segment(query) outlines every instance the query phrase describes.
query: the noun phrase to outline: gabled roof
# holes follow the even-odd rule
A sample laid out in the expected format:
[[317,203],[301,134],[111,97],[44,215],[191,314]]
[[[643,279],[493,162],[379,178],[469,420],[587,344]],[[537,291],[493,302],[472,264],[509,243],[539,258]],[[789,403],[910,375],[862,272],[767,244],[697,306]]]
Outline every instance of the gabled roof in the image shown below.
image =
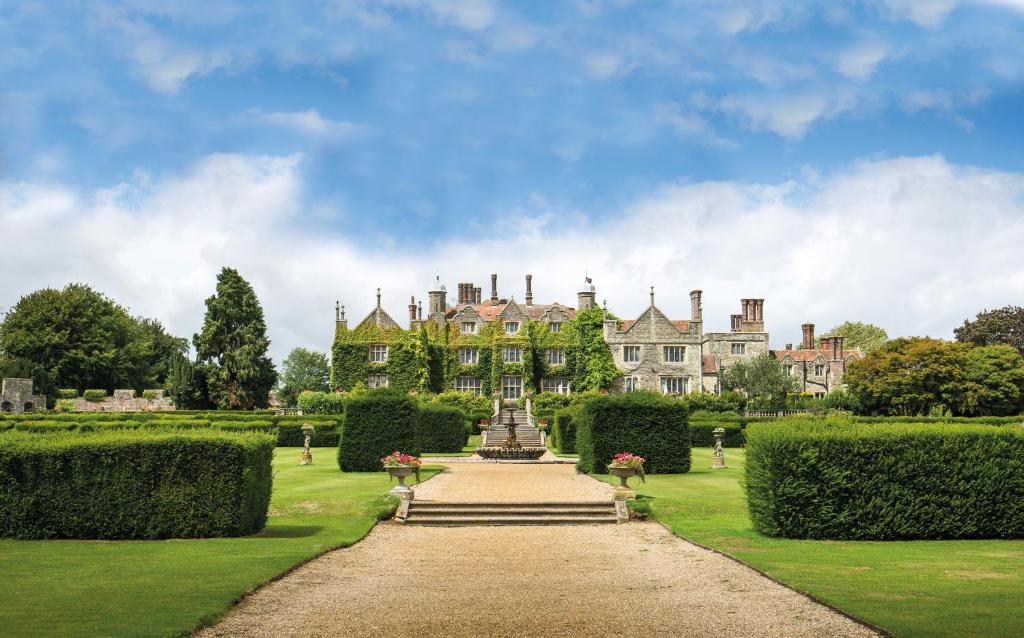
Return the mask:
[[513,300],[501,300],[497,303],[461,304],[447,309],[446,318],[451,319],[467,308],[472,308],[485,321],[496,321],[505,311],[509,305],[514,304],[526,315],[532,319],[541,320],[547,312],[553,308],[557,308],[565,313],[569,319],[574,318],[576,313],[575,309],[557,303],[528,305],[518,303]]
[[660,319],[669,323],[682,333],[688,333],[690,324],[689,320],[671,320],[659,309],[655,306],[651,305],[635,320],[626,320],[620,321],[620,326],[618,332],[623,333],[628,332],[636,323],[640,321],[649,314],[653,316],[656,314]]
[[399,324],[392,319],[388,313],[379,306],[372,311],[357,325],[357,329],[361,327],[375,325],[383,329],[389,329],[400,328]]

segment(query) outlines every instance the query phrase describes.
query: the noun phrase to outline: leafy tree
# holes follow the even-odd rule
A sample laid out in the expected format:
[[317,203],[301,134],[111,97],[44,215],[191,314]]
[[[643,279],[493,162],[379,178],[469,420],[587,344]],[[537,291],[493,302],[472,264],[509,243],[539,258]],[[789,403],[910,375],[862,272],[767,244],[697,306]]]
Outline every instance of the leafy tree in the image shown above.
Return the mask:
[[844,348],[859,348],[866,353],[876,350],[888,341],[887,332],[882,328],[875,325],[861,322],[847,321],[836,326],[820,337],[844,336]]
[[722,374],[722,389],[743,392],[748,398],[747,409],[781,410],[785,408],[787,395],[797,391],[799,386],[797,379],[786,372],[780,363],[769,353],[765,353],[747,362],[737,362],[725,369]]
[[220,409],[249,409],[268,406],[269,393],[277,378],[271,359],[267,355],[269,344],[263,312],[253,288],[233,269],[225,267],[217,277],[216,293],[205,301],[207,309],[202,331],[193,337],[198,362],[207,366],[209,396]]
[[603,336],[604,313],[602,309],[593,307],[578,312],[575,318],[564,326],[566,369],[574,393],[589,390],[608,390],[620,374],[615,364],[609,347]]
[[915,337],[895,339],[861,359],[850,363],[844,377],[849,392],[856,397],[865,411],[908,416],[925,416],[934,410],[949,409],[955,413],[963,401],[957,397],[964,379],[969,346],[930,338]]
[[303,391],[326,392],[330,390],[330,364],[326,355],[303,348],[294,348],[282,364],[282,371],[279,381],[279,396],[290,406],[296,405],[298,395]]
[[207,366],[194,364],[184,354],[176,353],[169,358],[167,381],[165,387],[168,396],[174,401],[177,408],[182,409],[208,409],[214,407],[209,397],[207,378]]
[[1006,416],[1020,413],[1024,407],[1024,356],[1011,345],[994,345],[973,348],[967,354],[964,381],[955,395],[956,401],[955,412],[967,416]]
[[985,310],[979,313],[974,321],[965,320],[961,327],[954,329],[954,334],[957,341],[979,345],[988,345],[1005,344],[1013,346],[1024,355],[1024,308],[1017,306],[1007,306],[1002,308],[989,311]]
[[87,285],[72,283],[61,290],[43,289],[22,297],[0,325],[0,367],[6,375],[31,375],[38,390],[53,398],[57,388],[91,388],[111,390],[119,388],[143,389],[162,387],[167,373],[167,362],[172,354],[185,352],[188,341],[169,335],[158,321],[131,316],[125,309]]

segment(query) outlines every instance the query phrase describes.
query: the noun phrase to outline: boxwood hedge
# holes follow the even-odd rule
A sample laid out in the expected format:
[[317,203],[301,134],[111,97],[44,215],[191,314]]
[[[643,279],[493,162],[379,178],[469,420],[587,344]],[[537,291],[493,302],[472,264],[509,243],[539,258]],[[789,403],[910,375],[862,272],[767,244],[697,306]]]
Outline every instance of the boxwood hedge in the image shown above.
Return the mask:
[[687,423],[687,408],[683,403],[653,393],[635,392],[625,394],[596,397],[582,403],[575,414],[576,434],[576,446],[579,456],[578,469],[583,472],[604,472],[617,451],[630,451],[646,458],[645,473],[683,473],[689,471],[691,463],[691,446]]
[[380,459],[396,450],[409,453],[415,450],[415,434],[418,415],[418,406],[414,398],[402,392],[391,390],[373,390],[362,396],[351,398],[346,405],[344,426],[340,440],[338,459],[340,468],[344,471],[376,471],[381,469]]
[[713,447],[714,443],[714,437],[713,432],[715,428],[722,427],[725,431],[723,438],[723,447],[743,447],[745,440],[742,427],[729,423],[695,423],[691,422],[688,427],[690,433],[691,445],[695,447]]
[[415,446],[419,451],[431,453],[442,453],[461,452],[468,441],[468,434],[464,415],[459,409],[444,405],[428,403],[420,406],[417,422]]
[[573,454],[577,452],[576,441],[576,427],[574,417],[577,407],[574,406],[555,411],[554,420],[552,427],[552,443],[558,447],[561,454]]
[[265,434],[242,434],[208,431],[146,431],[118,430],[108,432],[37,435],[9,431],[0,437],[0,536],[27,539],[60,538],[93,539],[147,539],[234,536],[255,533],[265,526],[271,491],[271,462],[275,438]]
[[753,425],[747,429],[746,476],[748,506],[756,530],[766,535],[794,538],[874,540],[913,539],[1024,538],[1024,428],[953,424],[903,424],[809,423],[805,421]]

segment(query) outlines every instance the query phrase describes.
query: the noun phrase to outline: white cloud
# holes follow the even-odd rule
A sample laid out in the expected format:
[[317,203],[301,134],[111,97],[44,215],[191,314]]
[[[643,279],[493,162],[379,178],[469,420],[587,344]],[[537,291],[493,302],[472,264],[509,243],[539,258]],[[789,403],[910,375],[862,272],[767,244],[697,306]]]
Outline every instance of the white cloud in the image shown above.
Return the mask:
[[362,127],[354,122],[325,118],[315,109],[309,109],[305,111],[291,112],[276,112],[264,113],[258,110],[246,111],[245,116],[250,119],[270,125],[291,129],[296,132],[309,137],[324,141],[335,141],[348,139],[362,132]]
[[600,52],[588,55],[584,60],[584,64],[588,74],[594,78],[603,80],[625,73],[631,68],[622,57],[618,54],[610,52]]
[[426,11],[440,21],[468,31],[481,31],[492,25],[497,17],[498,9],[493,0],[384,0],[384,4],[394,6]]
[[948,14],[961,5],[981,5],[1024,13],[1024,0],[880,0],[882,4],[892,18],[908,20],[929,28],[937,27],[942,24]]
[[736,141],[718,136],[705,118],[690,110],[686,110],[678,104],[661,104],[656,107],[655,121],[670,127],[688,141],[712,147],[729,148],[735,148],[739,145]]
[[857,103],[851,94],[843,92],[826,93],[822,92],[793,92],[781,94],[751,94],[727,96],[719,101],[716,108],[722,111],[737,115],[746,127],[754,131],[766,130],[794,140],[802,138],[810,127],[817,121],[830,119],[853,109]]
[[847,319],[874,322],[896,335],[928,334],[949,337],[953,327],[982,308],[1003,306],[1024,296],[1024,263],[1017,257],[1024,240],[1024,174],[953,165],[938,156],[863,161],[832,174],[777,184],[714,182],[665,184],[602,222],[575,211],[553,211],[540,199],[527,199],[520,211],[472,242],[455,236],[409,250],[385,237],[372,241],[335,233],[306,212],[301,158],[216,155],[204,159],[181,176],[139,180],[87,193],[50,185],[0,182],[0,227],[15,238],[0,255],[0,306],[12,306],[20,295],[44,286],[61,286],[70,281],[86,281],[138,313],[160,319],[176,334],[189,335],[198,330],[220,266],[234,266],[254,285],[266,313],[276,362],[295,346],[329,350],[335,299],[340,299],[356,322],[372,308],[376,286],[382,287],[385,306],[395,319],[405,324],[408,296],[422,297],[437,272],[453,291],[457,281],[475,281],[486,287],[490,270],[498,267],[500,294],[523,298],[522,274],[532,271],[537,299],[573,304],[584,270],[593,275],[600,299],[622,317],[636,316],[647,304],[647,286],[656,285],[658,306],[676,318],[689,316],[689,289],[703,288],[707,330],[725,330],[742,297],[765,297],[766,319],[774,347],[799,339],[799,324],[810,319],[824,329]]
[[839,53],[836,60],[836,67],[839,72],[852,79],[865,82],[874,72],[878,65],[889,57],[890,49],[886,43],[874,41],[875,42],[863,42],[845,50]]

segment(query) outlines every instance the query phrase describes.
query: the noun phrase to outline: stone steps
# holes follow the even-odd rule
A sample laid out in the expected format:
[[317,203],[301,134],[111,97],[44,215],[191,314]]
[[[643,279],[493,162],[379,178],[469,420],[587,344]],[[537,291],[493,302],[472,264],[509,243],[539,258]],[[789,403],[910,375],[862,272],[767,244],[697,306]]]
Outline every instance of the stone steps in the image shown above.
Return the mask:
[[396,517],[402,523],[414,525],[453,526],[505,525],[566,525],[589,524],[613,524],[619,522],[614,501],[518,503],[465,503],[421,502],[412,501],[409,505],[404,518]]

